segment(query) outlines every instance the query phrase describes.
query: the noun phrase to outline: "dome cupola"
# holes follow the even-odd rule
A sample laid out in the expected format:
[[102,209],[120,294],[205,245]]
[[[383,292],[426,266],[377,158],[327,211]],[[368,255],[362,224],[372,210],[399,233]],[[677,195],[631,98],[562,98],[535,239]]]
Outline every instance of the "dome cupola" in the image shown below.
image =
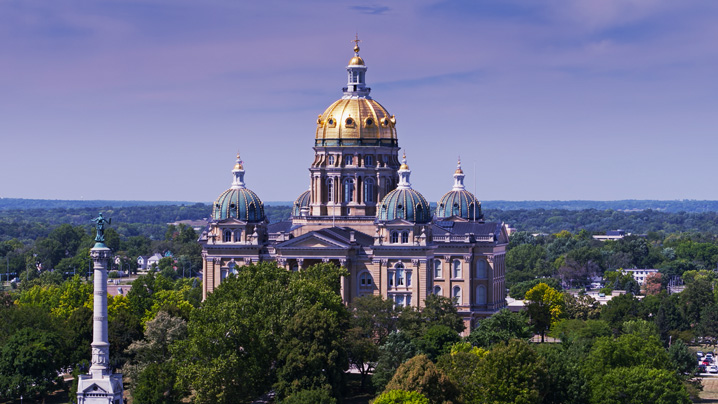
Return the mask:
[[317,127],[315,139],[315,146],[384,146],[397,147],[397,139],[395,127],[396,119],[379,103],[369,96],[371,89],[366,86],[365,76],[367,68],[364,61],[359,55],[358,37],[354,42],[354,56],[347,65],[348,81],[341,98],[329,106],[317,119]]
[[402,159],[402,164],[398,171],[399,177],[399,181],[396,189],[387,194],[382,200],[378,208],[378,220],[383,221],[390,221],[396,219],[401,219],[417,223],[427,223],[431,221],[432,217],[429,203],[423,195],[417,191],[412,189],[409,180],[411,172],[407,164],[405,154]]
[[232,171],[233,175],[233,181],[231,187],[220,195],[214,203],[212,211],[212,218],[215,220],[224,220],[230,218],[235,218],[242,221],[251,222],[262,222],[265,218],[263,203],[257,195],[245,186],[243,163],[238,153],[236,163]]
[[446,218],[454,216],[469,220],[477,220],[482,218],[481,208],[481,204],[478,200],[472,193],[465,189],[464,180],[465,176],[461,167],[461,163],[459,159],[454,175],[454,185],[451,191],[447,192],[440,200],[437,205],[436,216],[439,218]]
[[310,189],[301,194],[295,201],[293,205],[292,212],[292,216],[297,217],[301,216],[305,216],[308,214],[310,206]]

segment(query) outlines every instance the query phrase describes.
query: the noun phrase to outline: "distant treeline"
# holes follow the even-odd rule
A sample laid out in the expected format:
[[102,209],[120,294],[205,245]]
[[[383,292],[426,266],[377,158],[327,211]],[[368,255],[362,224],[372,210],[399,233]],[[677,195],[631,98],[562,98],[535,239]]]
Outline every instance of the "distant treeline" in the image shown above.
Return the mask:
[[[554,209],[575,210],[583,210],[587,209],[627,211],[640,210],[652,210],[668,212],[687,212],[691,213],[710,212],[718,212],[718,201],[696,200],[627,200],[605,201],[576,200],[562,201],[514,201],[495,200],[482,202],[483,209],[506,210]],[[99,208],[111,206],[115,208],[141,206],[170,205],[194,205],[194,202],[169,201],[123,201],[101,200],[50,200],[34,199],[0,198],[0,210],[27,209],[48,209],[63,208],[67,209],[82,208]],[[292,202],[280,201],[265,201],[265,206],[291,206]]]
[[[696,212],[672,212],[647,209],[627,211],[594,209],[539,209],[484,209],[485,220],[504,222],[521,231],[552,234],[565,230],[575,233],[583,229],[595,234],[600,234],[610,230],[621,229],[634,234],[645,234],[651,232],[677,233],[684,232],[694,232],[718,234],[718,211]],[[91,220],[100,211],[113,220],[112,225],[121,235],[128,237],[141,235],[154,239],[162,239],[168,223],[184,220],[197,220],[210,218],[212,206],[201,203],[186,205],[163,205],[112,207],[108,205],[93,207],[71,208],[18,209],[0,210],[0,241],[15,238],[22,240],[34,240],[40,237],[45,237],[55,228],[62,224],[85,227],[89,231],[92,226]],[[266,217],[272,223],[288,219],[291,214],[291,206],[265,206]]]
[[689,213],[683,212],[674,213],[650,210],[624,212],[624,211],[590,209],[578,210],[556,209],[510,210],[506,211],[489,209],[484,209],[486,221],[502,221],[521,231],[552,234],[565,230],[575,233],[583,229],[595,234],[600,234],[610,230],[621,229],[634,234],[645,234],[651,232],[661,232],[670,233],[693,232],[718,234],[718,212]]
[[542,209],[551,210],[555,209],[566,210],[583,210],[587,209],[608,210],[632,211],[641,210],[654,210],[668,212],[690,212],[694,213],[707,212],[718,212],[718,201],[694,200],[627,200],[605,201],[574,200],[568,201],[507,201],[498,200],[494,201],[483,201],[482,205],[484,209],[507,210],[521,210]]

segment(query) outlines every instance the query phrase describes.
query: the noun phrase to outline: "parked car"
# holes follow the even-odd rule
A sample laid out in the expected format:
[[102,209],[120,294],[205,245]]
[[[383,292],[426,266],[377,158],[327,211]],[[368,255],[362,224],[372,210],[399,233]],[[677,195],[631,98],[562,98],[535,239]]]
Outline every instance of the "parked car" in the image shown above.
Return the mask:
[[711,365],[711,361],[707,360],[703,360],[701,363],[703,364],[701,365],[707,366]]
[[718,373],[718,366],[714,365],[711,365],[706,368],[707,372],[712,373]]
[[708,368],[704,365],[699,363],[698,368],[699,373],[706,373],[706,370]]
[[696,354],[699,358],[704,356],[704,353],[702,351],[698,351]]

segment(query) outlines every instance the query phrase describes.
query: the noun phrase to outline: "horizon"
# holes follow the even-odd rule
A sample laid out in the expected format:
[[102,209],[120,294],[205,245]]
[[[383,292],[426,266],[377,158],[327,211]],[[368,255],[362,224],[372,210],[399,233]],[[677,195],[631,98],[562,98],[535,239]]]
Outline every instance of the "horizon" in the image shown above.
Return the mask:
[[400,0],[384,6],[351,3],[271,1],[269,5],[216,0],[199,4],[186,0],[168,3],[157,0],[48,3],[32,0],[0,4],[0,42],[9,57],[0,63],[0,124],[5,154],[0,160],[0,187],[7,198],[81,200],[211,201],[229,186],[237,149],[245,162],[247,186],[266,201],[292,201],[308,187],[316,116],[340,96],[357,30],[372,97],[396,115],[399,146],[407,152],[413,187],[434,202],[450,189],[457,156],[461,155],[468,189],[483,201],[515,201],[718,200],[718,189],[712,186],[713,152],[718,146],[718,83],[713,76],[718,66],[718,2],[678,3],[662,0],[624,1],[609,0],[527,3],[516,0],[475,2],[415,1]]

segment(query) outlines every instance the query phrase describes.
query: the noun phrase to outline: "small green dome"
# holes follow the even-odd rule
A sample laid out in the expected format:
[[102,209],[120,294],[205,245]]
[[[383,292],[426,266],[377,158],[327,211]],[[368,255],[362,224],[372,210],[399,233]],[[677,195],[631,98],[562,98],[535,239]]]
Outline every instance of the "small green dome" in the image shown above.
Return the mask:
[[437,205],[436,216],[439,218],[447,218],[453,216],[460,217],[469,220],[476,220],[482,217],[480,201],[470,192],[464,189],[462,190],[453,190],[446,193],[440,200]]
[[292,212],[292,216],[296,217],[301,216],[302,212],[302,208],[308,208],[310,203],[310,192],[311,191],[307,190],[300,195],[294,202]]
[[265,216],[263,203],[257,195],[252,191],[246,188],[230,188],[224,192],[218,197],[213,206],[212,217],[215,220],[222,220],[230,218],[235,218],[242,221],[253,222],[259,222],[264,220]]
[[378,212],[378,219],[382,221],[390,221],[396,219],[402,219],[417,223],[427,223],[431,221],[432,217],[429,203],[419,192],[409,188],[397,188],[385,196],[379,205]]

